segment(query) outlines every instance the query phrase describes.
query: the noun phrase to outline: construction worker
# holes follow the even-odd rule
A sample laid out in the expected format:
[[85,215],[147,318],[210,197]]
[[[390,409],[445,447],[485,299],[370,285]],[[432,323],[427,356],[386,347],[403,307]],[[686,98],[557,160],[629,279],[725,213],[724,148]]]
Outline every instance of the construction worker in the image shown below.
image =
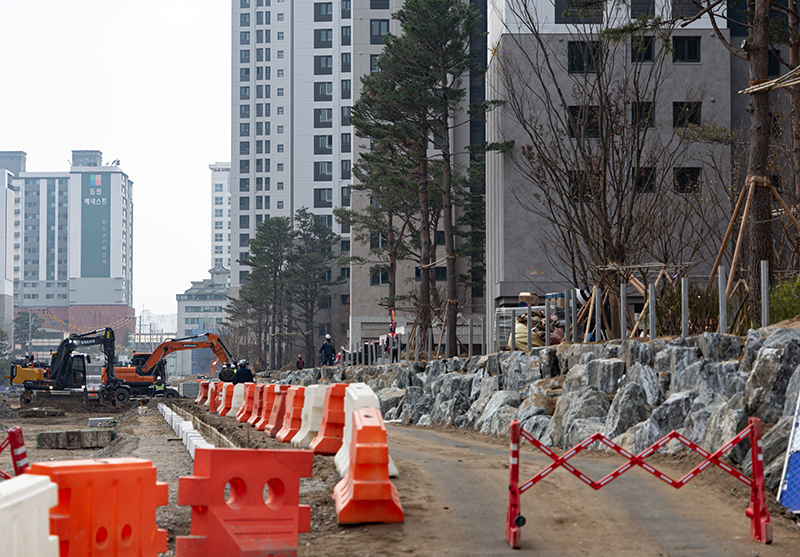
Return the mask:
[[400,345],[400,339],[398,334],[396,333],[394,324],[391,324],[385,342],[385,347],[390,355],[390,362],[394,363],[399,361]]
[[222,368],[219,373],[219,377],[220,381],[227,382],[233,382],[235,374],[234,368],[226,363],[224,363]]
[[239,361],[233,380],[233,383],[237,384],[250,382],[254,381],[252,372],[247,361],[243,359]]
[[319,354],[322,359],[322,366],[329,366],[334,364],[334,359],[336,351],[333,343],[330,334],[326,334],[326,339],[319,350]]
[[153,397],[165,397],[165,386],[163,381],[161,377],[157,376],[153,385]]

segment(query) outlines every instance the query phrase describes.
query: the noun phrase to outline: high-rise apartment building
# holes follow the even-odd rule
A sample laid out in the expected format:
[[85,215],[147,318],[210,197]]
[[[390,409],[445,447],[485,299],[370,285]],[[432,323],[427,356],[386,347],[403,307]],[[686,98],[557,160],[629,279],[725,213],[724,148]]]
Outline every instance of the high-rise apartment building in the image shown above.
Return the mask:
[[211,267],[222,266],[230,269],[231,261],[231,210],[230,177],[231,164],[227,162],[219,162],[209,165],[211,172],[212,229],[211,248]]
[[132,299],[133,183],[121,169],[117,161],[103,166],[100,150],[72,151],[72,164],[67,172],[27,172],[24,152],[0,152],[0,163],[16,175],[12,180],[14,195],[13,245],[14,303],[17,312],[33,307],[45,320],[44,328],[51,331],[49,340],[57,345],[61,334],[108,326],[120,331],[133,332],[134,326]]
[[13,307],[14,227],[14,204],[13,173],[5,168],[0,168],[0,216],[2,220],[0,224],[0,248],[2,252],[0,256],[0,329],[4,330],[11,336],[13,329]]
[[[262,222],[271,217],[293,217],[298,208],[308,208],[323,223],[343,237],[337,251],[349,251],[349,232],[334,221],[333,208],[349,205],[353,137],[349,120],[354,75],[353,71],[352,22],[350,0],[323,2],[285,2],[281,0],[232,0],[232,141],[230,186],[231,194],[231,284],[233,296],[248,274],[248,268],[236,262],[250,249],[248,243]],[[347,286],[335,289],[330,307],[321,318],[320,331],[329,330],[331,316],[339,315],[347,300]]]

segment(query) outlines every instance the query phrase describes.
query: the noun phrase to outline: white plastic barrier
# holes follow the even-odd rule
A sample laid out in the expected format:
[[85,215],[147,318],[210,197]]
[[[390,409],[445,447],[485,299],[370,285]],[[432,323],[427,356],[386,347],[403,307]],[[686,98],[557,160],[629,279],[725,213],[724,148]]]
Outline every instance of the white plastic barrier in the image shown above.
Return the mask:
[[[184,444],[187,444],[187,438],[188,434],[195,431],[192,422],[188,421],[184,421],[181,425],[179,429],[179,433]],[[187,447],[188,449],[188,444]]]
[[245,384],[241,383],[234,386],[234,390],[233,394],[232,405],[230,412],[226,415],[236,418],[235,417],[245,400],[244,396]]
[[300,429],[291,442],[294,447],[308,448],[313,440],[316,436],[320,428],[323,415],[326,385],[314,385],[306,387],[305,392],[304,404],[302,412],[302,424]]
[[183,419],[177,416],[175,416],[172,421],[172,428],[176,435],[180,435],[180,428],[181,424],[185,421]]
[[0,540],[4,557],[59,557],[58,536],[49,535],[49,509],[58,504],[58,487],[49,477],[29,474],[25,474],[0,483]]
[[[353,383],[346,388],[344,404],[345,420],[342,445],[335,456],[334,460],[337,471],[342,477],[346,476],[349,470],[350,458],[350,448],[352,436],[352,429],[353,421],[352,417],[354,410],[362,408],[373,408],[380,415],[380,405],[378,397],[370,387],[364,383]],[[389,473],[390,477],[395,477],[399,474],[396,467],[390,455],[389,460]]]

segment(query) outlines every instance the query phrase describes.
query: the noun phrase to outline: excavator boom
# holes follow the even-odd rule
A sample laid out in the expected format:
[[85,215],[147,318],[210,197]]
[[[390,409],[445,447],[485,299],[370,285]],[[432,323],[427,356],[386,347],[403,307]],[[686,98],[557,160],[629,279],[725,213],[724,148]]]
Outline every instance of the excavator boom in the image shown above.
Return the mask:
[[188,337],[166,341],[159,345],[138,372],[141,375],[146,375],[164,358],[168,355],[178,351],[202,348],[211,348],[219,361],[232,365],[234,359],[217,334],[210,333],[200,335],[196,335]]

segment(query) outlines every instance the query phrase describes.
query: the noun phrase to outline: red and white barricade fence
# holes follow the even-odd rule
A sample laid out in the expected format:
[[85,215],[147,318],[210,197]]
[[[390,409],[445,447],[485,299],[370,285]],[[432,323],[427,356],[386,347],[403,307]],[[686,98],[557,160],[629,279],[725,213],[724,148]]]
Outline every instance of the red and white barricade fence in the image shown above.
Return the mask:
[[[18,425],[9,429],[7,438],[0,443],[0,453],[9,446],[11,454],[15,477],[23,474],[29,466],[22,430]],[[0,479],[10,479],[12,476],[0,470]]]
[[[607,485],[635,466],[639,466],[659,479],[677,489],[682,487],[713,463],[751,488],[751,502],[745,513],[751,520],[750,534],[752,539],[767,544],[772,543],[772,529],[765,494],[761,431],[761,421],[757,418],[750,418],[748,426],[714,453],[708,452],[674,430],[637,455],[633,455],[600,433],[594,434],[560,456],[541,443],[529,433],[522,429],[518,420],[512,421],[510,429],[509,498],[505,531],[506,539],[511,547],[516,549],[520,547],[520,529],[526,522],[521,512],[520,495],[558,468],[563,467],[596,491]],[[674,439],[706,459],[677,481],[646,463],[646,459]],[[593,480],[569,463],[570,459],[596,442],[602,443],[626,459],[626,462],[598,481]],[[519,485],[519,449],[521,438],[526,439],[554,462],[523,484]],[[752,478],[741,473],[721,461],[725,454],[749,435],[752,459]]]

